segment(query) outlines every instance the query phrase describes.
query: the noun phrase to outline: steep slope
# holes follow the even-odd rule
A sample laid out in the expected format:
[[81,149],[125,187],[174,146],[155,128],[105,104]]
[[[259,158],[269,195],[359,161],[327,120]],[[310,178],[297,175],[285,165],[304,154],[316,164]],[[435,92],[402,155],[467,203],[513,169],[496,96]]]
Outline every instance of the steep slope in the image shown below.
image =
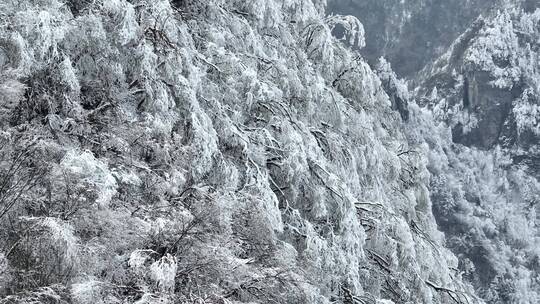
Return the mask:
[[[1,1],[0,42],[2,124],[0,225],[0,303],[393,303],[480,303],[469,286],[462,281],[456,257],[442,246],[443,238],[434,221],[428,189],[427,145],[402,123],[405,97],[395,75],[383,64],[378,77],[362,58],[331,37],[332,27],[343,25],[350,43],[363,46],[362,26],[354,17],[323,17],[324,1],[299,0],[177,1],[155,0],[53,1]],[[421,122],[420,113],[410,119]]]
[[421,72],[415,93],[416,99],[429,108],[434,117],[451,127],[453,144],[442,145],[436,138],[430,141],[431,151],[440,150],[439,156],[434,156],[429,169],[434,177],[431,183],[431,194],[438,223],[447,234],[449,247],[460,257],[463,271],[469,269],[467,277],[473,282],[482,298],[491,303],[536,303],[540,301],[540,233],[538,207],[540,202],[539,105],[540,98],[539,73],[540,10],[537,2],[517,2],[505,4],[504,9],[480,19],[455,42],[446,54]]
[[424,99],[423,103],[433,104],[437,98],[438,107],[444,107],[448,109],[442,118],[446,119],[454,130],[454,140],[469,146],[476,146],[483,149],[489,149],[497,145],[517,152],[523,150],[534,154],[539,132],[536,119],[537,97],[540,90],[538,61],[540,44],[538,30],[539,14],[538,10],[529,12],[516,8],[509,8],[495,14],[487,20],[481,19],[453,45],[449,52],[432,65],[428,66],[422,73],[423,82],[418,85],[418,96]]

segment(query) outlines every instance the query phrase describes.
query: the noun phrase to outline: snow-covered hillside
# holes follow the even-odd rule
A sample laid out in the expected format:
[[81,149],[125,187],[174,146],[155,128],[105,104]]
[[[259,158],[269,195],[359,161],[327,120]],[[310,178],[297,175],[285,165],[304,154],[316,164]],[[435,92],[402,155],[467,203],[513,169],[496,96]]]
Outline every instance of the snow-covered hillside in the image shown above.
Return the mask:
[[377,76],[361,57],[331,35],[332,28],[338,25],[346,29],[348,43],[364,45],[363,26],[353,17],[338,16],[324,17],[325,1],[298,0],[208,1],[28,1],[0,2],[2,16],[0,37],[2,124],[0,223],[0,303],[392,303],[479,303],[472,289],[461,278],[456,257],[444,248],[431,211],[426,144],[409,144],[403,122]]
[[[538,128],[536,106],[539,10],[510,7],[479,20],[454,43],[447,54],[423,70],[414,83],[419,87],[412,92],[384,58],[371,67],[357,50],[366,46],[367,28],[355,16],[327,14],[326,0],[5,0],[0,3],[0,303],[284,303],[539,303],[540,248],[537,209],[540,185],[530,164],[515,157],[532,154],[520,143]],[[467,135],[482,127],[483,108],[471,106],[488,97],[476,84],[520,98],[511,100],[519,142],[505,145],[498,138],[486,146],[467,143]],[[462,123],[464,116],[478,120],[476,125]],[[520,91],[509,89],[519,77]],[[479,77],[467,81],[469,73]]]

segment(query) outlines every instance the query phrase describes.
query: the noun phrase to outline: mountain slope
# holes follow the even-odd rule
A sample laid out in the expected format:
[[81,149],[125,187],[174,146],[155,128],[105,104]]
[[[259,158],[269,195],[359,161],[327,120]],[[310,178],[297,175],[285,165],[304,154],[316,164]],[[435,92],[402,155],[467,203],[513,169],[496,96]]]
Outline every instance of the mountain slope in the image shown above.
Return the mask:
[[[448,159],[448,167],[443,168],[436,162],[430,170],[434,178],[431,187],[435,214],[439,224],[449,238],[449,245],[462,261],[470,260],[470,266],[463,265],[462,269],[470,268],[468,277],[482,298],[491,303],[538,303],[540,286],[540,233],[538,209],[540,186],[538,112],[540,89],[538,84],[540,55],[538,46],[540,22],[538,4],[533,2],[506,4],[505,8],[479,20],[454,43],[447,53],[421,72],[415,93],[416,98],[434,114],[434,118],[448,125],[452,130],[452,141],[457,144],[444,148],[444,154]],[[432,145],[432,150],[440,144],[436,142]]]
[[[380,63],[375,62],[382,55],[386,56],[400,74],[407,77],[396,85],[387,84],[387,73],[379,73],[385,89],[393,102],[393,107],[407,120],[406,131],[410,144],[416,146],[427,145],[430,177],[430,191],[434,214],[447,239],[446,245],[460,258],[460,268],[482,298],[491,303],[537,303],[540,273],[538,252],[540,236],[537,207],[540,200],[540,167],[538,126],[540,91],[538,85],[539,40],[538,1],[348,1],[330,0],[330,12],[350,13],[358,16],[365,26],[368,46],[363,52],[373,65],[378,65],[387,70],[385,60]],[[415,91],[407,92],[407,83]]]
[[297,0],[207,1],[2,1],[0,42],[2,126],[0,224],[0,303],[393,303],[482,303],[460,276],[457,258],[442,245],[443,239],[433,217],[429,192],[428,147],[418,131],[431,126],[413,104],[413,119],[424,127],[409,131],[402,120],[406,98],[392,69],[379,69],[379,77],[362,58],[331,36],[332,29],[339,25],[346,29],[348,41],[363,46],[363,27],[354,17],[324,17],[324,1]]

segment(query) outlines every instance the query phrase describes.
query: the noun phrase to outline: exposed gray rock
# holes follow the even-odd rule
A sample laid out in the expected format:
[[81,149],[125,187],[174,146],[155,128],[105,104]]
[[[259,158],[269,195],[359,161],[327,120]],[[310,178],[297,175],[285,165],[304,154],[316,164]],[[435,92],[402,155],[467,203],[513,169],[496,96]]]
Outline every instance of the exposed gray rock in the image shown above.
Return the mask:
[[414,0],[410,1],[392,0],[329,0],[329,12],[354,14],[362,21],[366,29],[367,37],[367,46],[362,52],[372,64],[381,56],[387,57],[399,76],[411,76],[444,52],[447,47],[480,15],[490,10],[500,0]]

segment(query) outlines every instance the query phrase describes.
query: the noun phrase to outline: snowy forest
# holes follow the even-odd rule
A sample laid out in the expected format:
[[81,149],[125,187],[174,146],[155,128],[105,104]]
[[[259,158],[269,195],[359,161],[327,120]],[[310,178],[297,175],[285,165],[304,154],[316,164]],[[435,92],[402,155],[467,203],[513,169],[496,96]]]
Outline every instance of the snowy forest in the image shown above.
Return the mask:
[[469,304],[540,304],[540,0],[0,0],[0,304],[256,304]]

